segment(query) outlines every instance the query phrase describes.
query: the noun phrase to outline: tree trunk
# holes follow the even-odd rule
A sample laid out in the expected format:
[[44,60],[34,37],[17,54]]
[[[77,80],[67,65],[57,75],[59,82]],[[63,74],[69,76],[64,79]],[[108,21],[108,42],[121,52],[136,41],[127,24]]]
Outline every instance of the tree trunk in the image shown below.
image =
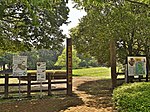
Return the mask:
[[116,70],[116,54],[115,41],[112,39],[110,42],[110,58],[111,72],[112,86],[113,90],[117,85],[117,81]]

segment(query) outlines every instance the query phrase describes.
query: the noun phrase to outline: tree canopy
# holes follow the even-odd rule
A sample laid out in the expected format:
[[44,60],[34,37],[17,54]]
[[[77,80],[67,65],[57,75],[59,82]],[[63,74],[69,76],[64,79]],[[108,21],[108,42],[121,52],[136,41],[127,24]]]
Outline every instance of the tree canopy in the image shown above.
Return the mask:
[[95,57],[99,62],[104,63],[108,63],[109,65],[109,43],[111,39],[114,39],[116,43],[118,61],[124,64],[127,55],[145,55],[149,56],[150,42],[150,36],[149,38],[150,32],[149,33],[150,25],[150,4],[149,0],[135,0],[137,1],[131,0],[94,0],[95,1],[89,0],[84,1],[78,0],[74,0],[77,4],[76,6],[79,8],[84,8],[87,13],[87,15],[83,17],[80,21],[79,25],[71,30],[71,37],[73,38],[74,44],[79,53],[87,53]]
[[[62,53],[58,58],[57,62],[54,64],[57,66],[66,67],[66,48],[65,48]],[[72,51],[72,60],[73,66],[72,64],[73,68],[78,68],[79,66],[80,61],[81,63],[81,59],[77,56],[77,52],[74,48]]]
[[69,10],[67,6],[66,7],[67,1],[63,0],[12,0],[1,0],[0,3],[0,50],[3,51],[9,51],[28,50],[31,48],[57,48],[62,45],[63,40],[66,36],[62,34],[62,29],[61,31],[60,26],[63,24],[67,24]]
[[26,51],[18,53],[20,54],[15,54],[10,52],[2,53],[4,54],[0,56],[0,67],[6,65],[7,65],[7,68],[5,69],[12,69],[13,61],[13,56],[19,55],[22,56],[27,56],[27,68],[30,69],[36,69],[36,66],[37,62],[46,62],[46,68],[49,69],[60,69],[57,67],[53,65],[55,64],[57,60],[59,55],[61,55],[63,48],[62,48],[58,50],[54,49],[56,50],[40,49],[38,50],[34,49],[30,50],[32,51]]

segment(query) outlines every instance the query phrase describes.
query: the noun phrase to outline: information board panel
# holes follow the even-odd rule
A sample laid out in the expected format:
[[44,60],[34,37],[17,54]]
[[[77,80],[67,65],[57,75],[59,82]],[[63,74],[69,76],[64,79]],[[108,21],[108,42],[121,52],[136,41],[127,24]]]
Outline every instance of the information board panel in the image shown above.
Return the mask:
[[27,56],[13,56],[13,76],[27,76]]
[[146,63],[146,57],[138,56],[140,57],[136,56],[129,56],[127,59],[128,64],[127,62],[128,68],[128,76],[133,76],[146,75],[147,74],[146,65],[147,61]]
[[46,79],[46,62],[37,62],[37,81],[45,81]]

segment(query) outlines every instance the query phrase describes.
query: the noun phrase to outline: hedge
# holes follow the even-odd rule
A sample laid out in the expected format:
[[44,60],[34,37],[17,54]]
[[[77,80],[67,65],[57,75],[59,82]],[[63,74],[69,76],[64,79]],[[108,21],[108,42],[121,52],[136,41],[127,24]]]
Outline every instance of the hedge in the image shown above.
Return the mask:
[[137,83],[124,84],[121,86],[115,89],[114,88],[113,95],[113,100],[116,107],[118,111],[119,112],[150,112],[150,82],[135,82]]

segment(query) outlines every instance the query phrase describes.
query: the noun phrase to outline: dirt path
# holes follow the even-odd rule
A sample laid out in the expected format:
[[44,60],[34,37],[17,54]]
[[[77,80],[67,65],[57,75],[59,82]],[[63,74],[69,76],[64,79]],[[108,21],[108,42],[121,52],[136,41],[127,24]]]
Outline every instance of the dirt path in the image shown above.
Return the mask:
[[82,77],[78,78],[75,78],[74,81],[74,88],[73,88],[75,93],[81,98],[84,103],[81,106],[71,107],[64,111],[65,112],[113,112],[112,95],[111,88],[111,84],[110,80],[99,80],[99,78],[87,77]]
[[50,97],[46,97],[42,99],[34,99],[30,100],[16,101],[1,103],[0,106],[0,112],[113,112],[112,96],[111,87],[111,81],[106,79],[100,80],[99,78],[87,77],[74,77],[73,80],[73,96],[68,96],[62,95],[64,96],[55,95]]

